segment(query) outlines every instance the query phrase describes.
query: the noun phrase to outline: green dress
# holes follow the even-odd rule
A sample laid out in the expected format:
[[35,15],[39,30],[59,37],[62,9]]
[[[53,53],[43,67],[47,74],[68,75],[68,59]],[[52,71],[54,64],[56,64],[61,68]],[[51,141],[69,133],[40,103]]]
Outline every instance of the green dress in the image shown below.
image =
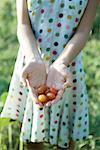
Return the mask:
[[[73,77],[74,88],[66,88],[63,97],[57,103],[50,106],[41,108],[36,104],[32,100],[29,90],[25,87],[22,86],[19,80],[20,73],[25,64],[25,56],[24,51],[20,45],[17,57],[11,82],[10,84],[8,96],[3,110],[0,117],[9,117],[13,119],[19,120],[22,124],[21,131],[20,140],[24,141],[39,142],[45,141],[48,142],[52,145],[57,145],[63,148],[67,148],[69,144],[70,139],[77,141],[87,138],[89,133],[88,112],[88,97],[85,80],[85,74],[82,61],[82,50],[68,67],[72,73]],[[38,47],[44,62],[48,65],[52,64],[57,58],[61,53],[68,42],[74,35],[84,13],[88,2],[88,0],[27,0],[28,12],[32,30],[38,43]]]

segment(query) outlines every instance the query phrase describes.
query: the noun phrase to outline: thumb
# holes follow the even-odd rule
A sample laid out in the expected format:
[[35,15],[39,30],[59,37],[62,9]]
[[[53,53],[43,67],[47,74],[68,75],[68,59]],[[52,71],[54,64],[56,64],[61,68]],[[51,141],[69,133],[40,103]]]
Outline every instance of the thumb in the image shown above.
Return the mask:
[[66,81],[63,85],[64,90],[65,89],[71,87],[75,86],[74,85],[71,77],[66,76]]
[[74,84],[68,81],[66,81],[63,86],[63,90],[64,89],[74,86],[72,85]]
[[30,86],[29,85],[28,83],[29,90],[33,100],[33,102],[34,100],[37,105],[38,103],[38,101],[37,94],[34,88]]
[[25,70],[23,70],[20,76],[20,82],[25,86],[27,86],[27,80],[26,82],[27,76],[27,74]]
[[64,84],[65,89],[67,87],[73,87],[74,86],[72,73],[68,70],[66,70],[66,74],[67,73],[65,77],[66,82]]
[[33,99],[33,101],[36,101],[34,102],[40,106],[40,107],[44,105],[42,103],[38,101],[38,95],[35,89],[31,87],[29,87],[30,89],[31,94]]

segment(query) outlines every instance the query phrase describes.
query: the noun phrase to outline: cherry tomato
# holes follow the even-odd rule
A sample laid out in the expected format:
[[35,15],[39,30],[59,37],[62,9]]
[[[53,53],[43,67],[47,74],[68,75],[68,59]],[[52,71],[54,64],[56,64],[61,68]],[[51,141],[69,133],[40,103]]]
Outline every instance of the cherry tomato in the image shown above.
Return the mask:
[[42,94],[38,96],[38,101],[43,103],[46,102],[47,102],[47,96],[43,94]]
[[47,86],[46,85],[42,85],[37,89],[37,93],[40,94],[44,94],[47,89]]
[[48,100],[52,100],[56,97],[54,93],[49,92],[49,93],[46,94],[46,96],[50,99]]
[[56,95],[57,93],[57,92],[56,88],[52,87],[50,88],[50,92]]

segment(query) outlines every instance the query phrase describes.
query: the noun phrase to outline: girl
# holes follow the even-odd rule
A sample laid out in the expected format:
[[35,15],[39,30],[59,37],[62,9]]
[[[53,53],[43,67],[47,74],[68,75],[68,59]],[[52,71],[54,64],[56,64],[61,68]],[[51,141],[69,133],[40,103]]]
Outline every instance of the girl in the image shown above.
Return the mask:
[[[20,140],[28,142],[28,149],[33,149],[37,148],[43,150],[42,143],[44,142],[48,142],[52,145],[56,145],[58,149],[68,149],[74,150],[75,146],[75,142],[87,138],[89,133],[88,114],[88,96],[85,81],[85,73],[83,68],[82,59],[82,50],[85,45],[90,33],[91,27],[96,14],[96,10],[100,0],[33,0],[17,0],[16,3],[18,24],[17,29],[17,35],[20,45],[16,62],[9,90],[9,92],[4,108],[2,112],[1,117],[9,117],[15,120],[19,120],[22,124],[21,131]],[[52,101],[50,101],[44,105],[37,100],[37,88],[45,83],[47,86],[56,88],[58,91],[56,98]]]

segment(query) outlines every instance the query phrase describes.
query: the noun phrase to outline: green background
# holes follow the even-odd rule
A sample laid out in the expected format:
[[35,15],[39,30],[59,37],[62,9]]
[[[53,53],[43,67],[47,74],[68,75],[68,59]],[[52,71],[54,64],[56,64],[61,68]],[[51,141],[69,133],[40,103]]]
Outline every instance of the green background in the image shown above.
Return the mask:
[[[86,73],[86,82],[89,96],[89,100],[90,126],[90,135],[88,139],[83,142],[78,142],[76,150],[100,150],[100,116],[99,118],[100,113],[99,109],[100,103],[99,99],[100,95],[100,56],[99,58],[100,52],[100,41],[99,43],[100,37],[100,6],[97,11],[97,14],[94,22],[92,28],[90,36],[88,41],[86,45],[83,50],[84,51],[84,55],[83,59],[84,63],[84,69]],[[15,1],[13,0],[2,0],[4,1],[0,1],[0,111],[1,111],[5,102],[10,82],[14,67],[14,63],[15,63],[19,45],[18,40],[16,34],[17,25],[16,10]],[[19,135],[20,131],[18,122],[10,122],[9,119],[0,119],[0,150],[11,150],[11,149],[15,150],[19,149],[23,149],[23,144],[19,142]],[[25,145],[24,148],[25,150]]]

